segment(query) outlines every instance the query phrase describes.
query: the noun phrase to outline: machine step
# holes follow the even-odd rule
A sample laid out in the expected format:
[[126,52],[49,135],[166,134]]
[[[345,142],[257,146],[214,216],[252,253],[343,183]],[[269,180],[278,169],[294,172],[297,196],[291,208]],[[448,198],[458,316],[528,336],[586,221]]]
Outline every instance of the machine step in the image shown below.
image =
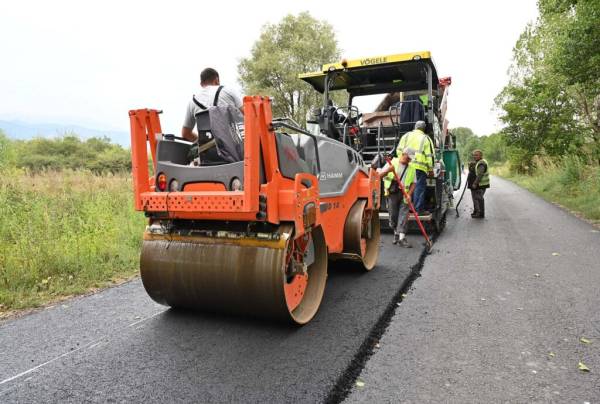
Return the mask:
[[[433,216],[431,213],[428,215],[419,215],[419,218],[421,222],[429,222],[433,220]],[[411,213],[409,216],[408,220],[411,221],[416,221],[415,216]]]
[[[428,215],[423,215],[419,216],[420,221],[423,222],[429,222],[433,220],[433,216],[431,213]],[[389,212],[379,212],[379,216],[380,220],[382,219],[389,220]],[[417,221],[412,213],[410,214],[409,215],[409,221]]]

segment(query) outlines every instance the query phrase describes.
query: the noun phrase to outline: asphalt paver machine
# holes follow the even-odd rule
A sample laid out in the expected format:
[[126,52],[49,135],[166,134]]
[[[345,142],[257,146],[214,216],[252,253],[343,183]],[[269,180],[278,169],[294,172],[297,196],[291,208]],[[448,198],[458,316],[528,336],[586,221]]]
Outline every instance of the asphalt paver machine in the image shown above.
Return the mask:
[[130,111],[134,199],[136,209],[145,212],[148,222],[143,241],[140,264],[142,282],[149,295],[160,304],[212,311],[222,311],[288,320],[302,325],[312,319],[320,305],[326,284],[328,261],[342,259],[355,261],[366,270],[374,268],[379,253],[380,225],[378,218],[380,195],[379,179],[376,172],[365,164],[360,153],[353,148],[323,135],[313,135],[288,120],[272,118],[270,99],[260,97],[244,97],[243,137],[233,123],[222,125],[222,121],[212,118],[232,113],[216,106],[196,116],[198,130],[213,139],[197,148],[214,147],[222,161],[189,159],[193,144],[171,134],[163,134],[157,110],[142,109]]
[[[429,51],[371,57],[323,65],[320,71],[301,74],[299,78],[310,84],[315,90],[323,94],[323,107],[314,111],[309,121],[317,132],[338,140],[357,151],[366,163],[378,165],[386,160],[381,156],[395,155],[397,146],[402,136],[413,129],[417,120],[424,120],[427,125],[426,132],[432,140],[435,148],[434,169],[427,181],[426,208],[432,214],[420,217],[422,222],[429,223],[429,227],[439,232],[445,225],[446,212],[453,205],[453,193],[461,187],[461,165],[454,138],[448,131],[448,121],[446,117],[448,94],[451,78],[438,78],[437,71]],[[385,95],[373,113],[360,112],[354,102],[361,96]],[[347,105],[335,106],[332,95],[337,91],[347,92]],[[380,215],[382,226],[387,227],[388,215],[385,198],[381,204]]]

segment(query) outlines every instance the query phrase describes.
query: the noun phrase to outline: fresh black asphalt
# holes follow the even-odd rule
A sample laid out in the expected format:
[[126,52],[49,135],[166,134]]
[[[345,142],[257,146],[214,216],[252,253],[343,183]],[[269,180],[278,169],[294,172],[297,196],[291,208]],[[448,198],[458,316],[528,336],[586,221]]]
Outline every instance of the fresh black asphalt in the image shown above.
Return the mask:
[[384,234],[379,262],[374,270],[368,273],[338,263],[330,271],[324,300],[316,317],[307,326],[299,327],[253,319],[170,310],[151,301],[138,280],[85,297],[73,299],[23,317],[0,323],[0,403],[25,402],[47,403],[86,402],[320,402],[337,398],[332,392],[344,379],[363,343],[388,307],[419,260],[423,248],[403,249],[392,245],[390,236]]

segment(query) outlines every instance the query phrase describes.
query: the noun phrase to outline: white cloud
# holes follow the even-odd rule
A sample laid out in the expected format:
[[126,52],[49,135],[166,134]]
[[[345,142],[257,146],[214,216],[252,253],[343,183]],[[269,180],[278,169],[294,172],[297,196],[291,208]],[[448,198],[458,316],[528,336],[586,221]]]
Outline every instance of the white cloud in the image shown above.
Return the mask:
[[432,50],[440,76],[451,75],[453,79],[450,103],[451,126],[470,126],[477,134],[488,134],[498,128],[495,114],[491,111],[493,99],[507,81],[506,71],[510,62],[512,47],[527,23],[537,17],[535,0],[498,2],[466,1],[327,2],[310,0],[300,2],[284,1],[240,2],[224,0],[216,2],[113,1],[93,2],[56,0],[4,2],[0,15],[0,70],[0,115],[32,120],[79,124],[101,128],[128,130],[127,111],[132,108],[147,107],[163,109],[163,131],[179,132],[185,107],[197,87],[199,71],[206,66],[217,67],[224,83],[237,86],[237,63],[241,57],[247,56],[263,25],[276,22],[286,14],[308,10],[315,17],[328,20],[334,27],[344,56],[349,58],[423,50]]

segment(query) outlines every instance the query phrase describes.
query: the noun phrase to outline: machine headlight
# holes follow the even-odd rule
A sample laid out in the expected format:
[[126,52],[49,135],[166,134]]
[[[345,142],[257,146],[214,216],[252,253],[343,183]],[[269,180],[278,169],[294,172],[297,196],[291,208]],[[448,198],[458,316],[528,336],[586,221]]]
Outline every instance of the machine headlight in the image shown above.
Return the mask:
[[178,191],[179,187],[178,181],[176,179],[172,179],[174,180],[171,180],[169,187],[170,192],[174,192]]

